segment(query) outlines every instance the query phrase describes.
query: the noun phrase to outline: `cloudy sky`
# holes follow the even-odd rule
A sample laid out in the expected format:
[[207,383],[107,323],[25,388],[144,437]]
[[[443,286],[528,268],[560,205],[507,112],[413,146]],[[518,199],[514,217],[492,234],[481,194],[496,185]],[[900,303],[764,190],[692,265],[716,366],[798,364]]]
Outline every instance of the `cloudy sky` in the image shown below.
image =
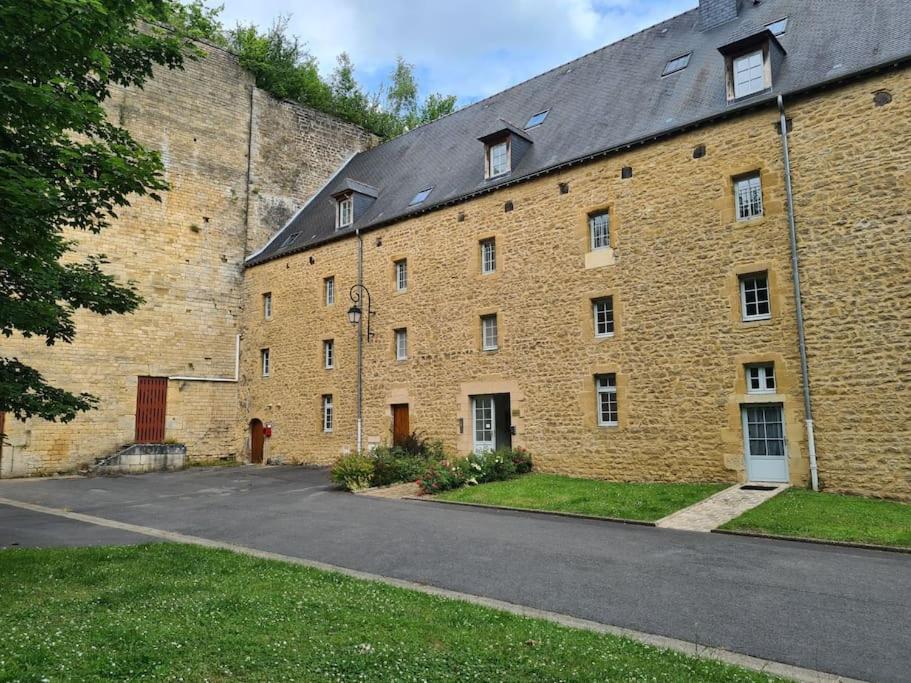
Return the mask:
[[222,21],[230,28],[239,22],[269,26],[276,15],[291,15],[291,27],[317,59],[323,72],[331,73],[337,53],[348,51],[356,65],[358,79],[371,90],[388,76],[399,53],[415,66],[422,93],[433,91],[457,95],[461,104],[470,103],[697,5],[698,0],[455,0],[450,2],[411,0],[206,0],[210,6],[223,3]]

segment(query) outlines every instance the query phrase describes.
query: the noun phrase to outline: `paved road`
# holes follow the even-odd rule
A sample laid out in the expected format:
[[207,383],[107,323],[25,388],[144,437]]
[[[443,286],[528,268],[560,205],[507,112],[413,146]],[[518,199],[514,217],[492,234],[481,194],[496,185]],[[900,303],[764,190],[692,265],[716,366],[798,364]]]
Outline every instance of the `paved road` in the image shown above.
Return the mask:
[[[209,538],[489,597],[651,633],[707,644],[759,657],[866,680],[905,682],[911,678],[911,555],[696,533],[564,518],[352,496],[329,489],[325,472],[305,469],[243,467],[113,478],[0,482],[0,497],[72,510],[106,518]],[[27,525],[14,533],[24,545],[32,532],[30,516],[0,506],[0,539],[9,535],[9,526]],[[46,545],[54,541],[47,525],[39,522],[34,534]],[[59,541],[69,544],[70,532],[61,526]]]

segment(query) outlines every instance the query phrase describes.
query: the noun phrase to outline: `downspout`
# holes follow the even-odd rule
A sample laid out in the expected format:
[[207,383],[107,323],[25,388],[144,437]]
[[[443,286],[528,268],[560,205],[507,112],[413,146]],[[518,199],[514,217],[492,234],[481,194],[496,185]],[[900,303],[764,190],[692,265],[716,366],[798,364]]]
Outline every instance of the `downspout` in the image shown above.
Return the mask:
[[[357,407],[356,430],[356,449],[358,453],[362,453],[363,415],[363,323],[365,315],[370,315],[369,311],[365,311],[361,316],[358,322],[357,355],[357,382],[356,397]],[[357,281],[360,291],[363,292],[363,239],[358,228],[355,232],[357,239]]]
[[785,171],[785,183],[787,199],[792,276],[798,334],[799,351],[801,367],[803,396],[812,488],[815,492],[819,490],[819,486],[813,421],[805,331],[801,292],[796,223],[795,219],[791,170],[788,139],[787,120],[782,95],[778,95],[778,105],[780,118],[781,138]]
[[233,378],[209,377],[181,376],[168,376],[167,380],[178,381],[191,381],[204,382],[227,383],[237,383],[239,379],[240,353],[241,334],[237,334],[235,341],[235,366]]

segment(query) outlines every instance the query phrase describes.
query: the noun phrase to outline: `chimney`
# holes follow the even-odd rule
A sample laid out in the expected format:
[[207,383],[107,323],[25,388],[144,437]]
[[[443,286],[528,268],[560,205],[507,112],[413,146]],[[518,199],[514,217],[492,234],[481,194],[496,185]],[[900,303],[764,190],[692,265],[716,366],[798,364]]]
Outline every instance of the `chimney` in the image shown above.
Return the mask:
[[706,31],[737,18],[740,8],[741,0],[699,0],[700,20],[700,30]]

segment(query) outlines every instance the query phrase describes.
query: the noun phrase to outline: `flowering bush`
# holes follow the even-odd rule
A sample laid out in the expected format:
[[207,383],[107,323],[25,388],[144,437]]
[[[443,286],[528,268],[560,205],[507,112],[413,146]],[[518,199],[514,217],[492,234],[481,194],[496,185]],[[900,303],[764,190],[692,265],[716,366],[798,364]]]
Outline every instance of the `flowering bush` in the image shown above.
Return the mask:
[[375,486],[383,486],[395,483],[414,481],[418,479],[427,466],[427,460],[420,456],[409,454],[397,448],[379,447],[372,453],[374,468],[371,484]]
[[464,486],[508,479],[516,475],[529,472],[532,468],[532,460],[530,454],[523,449],[504,450],[474,454],[456,460],[433,463],[427,466],[417,483],[423,493],[432,494]]
[[357,453],[341,456],[335,463],[331,470],[331,480],[349,491],[355,491],[370,487],[374,471],[374,463],[372,457]]

